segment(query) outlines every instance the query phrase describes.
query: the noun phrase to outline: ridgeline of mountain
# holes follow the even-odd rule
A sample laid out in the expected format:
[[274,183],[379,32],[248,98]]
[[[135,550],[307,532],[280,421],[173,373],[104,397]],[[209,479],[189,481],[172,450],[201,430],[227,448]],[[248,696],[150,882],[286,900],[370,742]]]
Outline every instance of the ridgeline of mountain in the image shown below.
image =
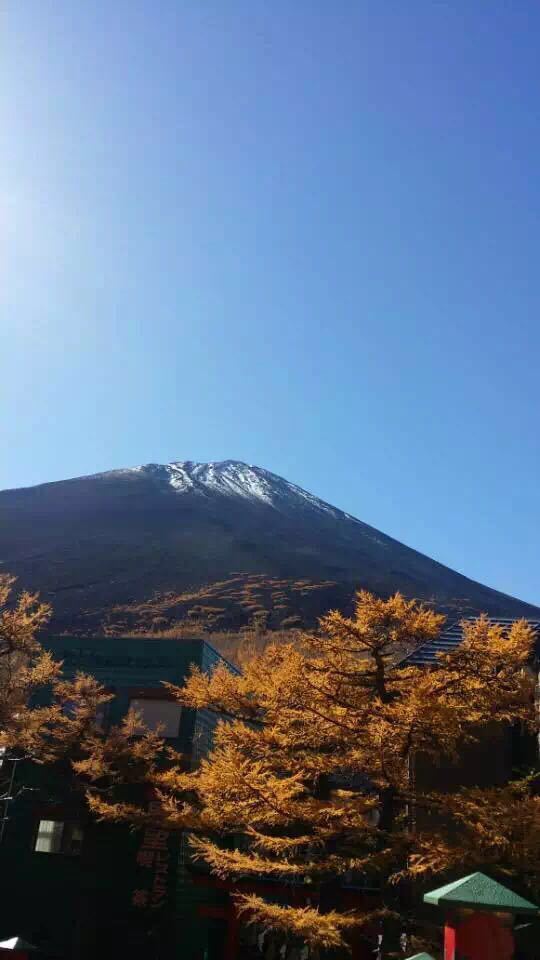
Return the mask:
[[362,586],[384,596],[398,589],[408,596],[425,599],[455,617],[485,611],[494,616],[539,616],[540,609],[479,584],[408,547],[268,471],[239,462],[197,463],[186,461],[163,465],[151,464],[31,487],[0,492],[0,569],[18,576],[20,586],[38,591],[54,605],[54,619],[50,630],[89,633],[109,624],[109,629],[169,629],[191,617],[217,628],[237,628],[264,611],[271,627],[311,623],[326,609],[337,606],[348,609],[355,589]]

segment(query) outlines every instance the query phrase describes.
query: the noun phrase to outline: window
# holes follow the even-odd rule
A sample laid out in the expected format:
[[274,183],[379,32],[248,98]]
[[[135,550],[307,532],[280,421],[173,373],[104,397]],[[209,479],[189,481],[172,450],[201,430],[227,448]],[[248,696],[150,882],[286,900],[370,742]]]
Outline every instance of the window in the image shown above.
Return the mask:
[[82,846],[83,834],[78,824],[57,820],[43,820],[39,821],[37,834],[34,849],[37,852],[53,854],[62,854],[75,856],[80,854]]
[[101,703],[97,708],[94,720],[95,727],[101,732],[105,731],[107,726],[109,702],[105,703]]
[[40,820],[38,830],[35,846],[35,850],[39,852],[53,853],[57,853],[61,852],[61,846],[64,824],[62,821]]
[[[166,738],[178,738],[181,712],[181,705],[173,701],[163,699],[135,698],[130,701],[130,709],[136,712],[141,717],[142,725],[151,731],[156,732]],[[140,732],[144,732],[142,727]]]

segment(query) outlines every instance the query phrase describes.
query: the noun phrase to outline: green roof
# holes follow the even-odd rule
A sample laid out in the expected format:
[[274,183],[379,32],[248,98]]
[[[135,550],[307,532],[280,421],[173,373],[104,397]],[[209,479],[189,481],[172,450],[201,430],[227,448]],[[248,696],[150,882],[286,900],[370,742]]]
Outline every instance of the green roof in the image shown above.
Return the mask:
[[429,953],[425,952],[421,952],[409,958],[406,959],[409,960],[434,960],[434,959]]
[[511,913],[531,914],[538,915],[540,911],[538,907],[479,871],[424,895],[424,902],[431,904],[445,906],[461,906],[476,907],[486,910],[493,910]]
[[14,937],[7,940],[0,942],[0,950],[11,950],[25,952],[35,951],[38,949],[32,944],[19,937]]

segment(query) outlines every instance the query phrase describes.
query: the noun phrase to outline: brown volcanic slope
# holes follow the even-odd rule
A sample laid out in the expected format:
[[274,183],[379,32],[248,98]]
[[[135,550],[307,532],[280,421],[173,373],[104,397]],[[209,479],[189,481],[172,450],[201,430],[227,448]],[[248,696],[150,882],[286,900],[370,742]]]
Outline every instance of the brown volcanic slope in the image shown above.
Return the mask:
[[17,574],[22,586],[39,590],[55,607],[54,631],[96,632],[103,624],[135,627],[170,626],[188,616],[208,620],[220,629],[244,624],[261,608],[269,612],[272,626],[297,617],[308,623],[330,606],[346,606],[359,585],[385,595],[399,589],[407,595],[423,598],[454,615],[486,611],[492,615],[540,617],[540,609],[475,582],[409,548],[268,471],[233,461],[201,465],[188,461],[165,465],[151,465],[0,493],[0,569]]
[[269,630],[294,630],[300,627],[314,625],[318,617],[331,608],[352,612],[353,590],[351,584],[338,584],[332,581],[291,580],[257,574],[236,574],[225,580],[212,583],[198,589],[177,594],[171,592],[155,595],[145,601],[115,606],[108,611],[103,625],[107,634],[125,635],[134,632],[174,631],[177,627],[190,632],[202,629],[206,631],[238,630],[258,622]]

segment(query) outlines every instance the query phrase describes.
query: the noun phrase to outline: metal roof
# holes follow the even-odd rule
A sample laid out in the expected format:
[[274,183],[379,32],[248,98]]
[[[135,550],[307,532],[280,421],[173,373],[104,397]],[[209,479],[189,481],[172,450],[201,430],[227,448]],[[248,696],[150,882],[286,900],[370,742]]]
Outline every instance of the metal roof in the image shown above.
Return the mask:
[[445,885],[424,895],[424,902],[435,905],[445,906],[463,906],[476,907],[483,910],[494,910],[517,914],[517,913],[538,915],[540,911],[536,905],[520,896],[498,882],[480,872],[475,872],[456,881]]
[[[466,617],[446,628],[438,637],[423,644],[400,661],[401,666],[429,666],[437,663],[437,655],[450,653],[459,646],[463,638],[462,622],[474,622],[477,617]],[[491,625],[500,625],[508,629],[521,618],[489,618]],[[540,638],[540,621],[528,619],[527,622]]]
[[4,951],[7,950],[11,950],[25,952],[36,951],[37,947],[25,940],[19,937],[13,937],[0,943],[0,950]]

